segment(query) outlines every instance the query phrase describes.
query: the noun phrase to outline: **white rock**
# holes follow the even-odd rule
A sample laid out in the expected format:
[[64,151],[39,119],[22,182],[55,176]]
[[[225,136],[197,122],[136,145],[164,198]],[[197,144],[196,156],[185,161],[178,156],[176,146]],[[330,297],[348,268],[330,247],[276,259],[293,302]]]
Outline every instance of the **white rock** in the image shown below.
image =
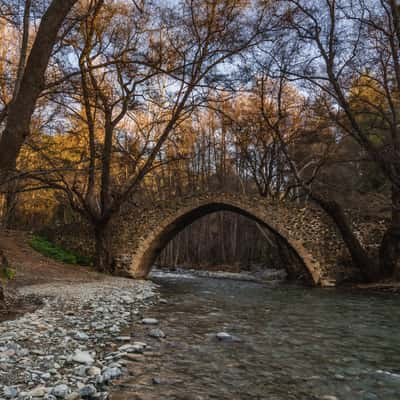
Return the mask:
[[157,319],[153,318],[145,318],[141,320],[142,324],[149,325],[154,325],[158,324],[159,321]]
[[92,366],[94,367],[90,367],[86,372],[87,375],[92,376],[96,376],[101,374],[101,370],[99,368]]
[[86,333],[78,331],[75,335],[75,339],[80,340],[88,340],[89,338],[89,337]]
[[232,335],[228,334],[230,333],[224,332],[220,332],[216,334],[216,336],[219,340],[224,341],[232,340]]
[[148,346],[147,345],[145,342],[136,341],[132,343],[134,344],[132,345],[136,346],[140,346],[144,348]]
[[46,387],[42,386],[39,386],[31,390],[28,394],[28,396],[35,397],[44,397],[48,391]]
[[120,336],[116,337],[116,340],[121,341],[130,341],[131,339],[131,337],[129,336]]
[[94,360],[90,354],[89,352],[76,350],[75,353],[72,358],[72,361],[83,364],[91,364],[95,361]]

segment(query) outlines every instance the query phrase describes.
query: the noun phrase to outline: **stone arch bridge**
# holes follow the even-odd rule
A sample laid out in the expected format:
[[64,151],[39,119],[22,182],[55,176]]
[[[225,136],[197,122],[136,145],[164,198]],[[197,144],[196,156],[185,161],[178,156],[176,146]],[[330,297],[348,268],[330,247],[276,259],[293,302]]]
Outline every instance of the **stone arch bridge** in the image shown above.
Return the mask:
[[326,216],[322,210],[315,206],[300,207],[290,202],[282,203],[277,203],[258,197],[251,197],[240,194],[214,193],[206,193],[189,196],[137,207],[132,210],[127,209],[122,211],[120,216],[113,223],[112,248],[117,273],[137,278],[145,278],[148,274],[158,256],[167,243],[181,230],[196,220],[210,213],[223,210],[235,212],[245,216],[276,233],[297,253],[314,284],[323,286],[334,285],[337,276],[343,268],[340,261],[349,258],[347,251],[332,221]]

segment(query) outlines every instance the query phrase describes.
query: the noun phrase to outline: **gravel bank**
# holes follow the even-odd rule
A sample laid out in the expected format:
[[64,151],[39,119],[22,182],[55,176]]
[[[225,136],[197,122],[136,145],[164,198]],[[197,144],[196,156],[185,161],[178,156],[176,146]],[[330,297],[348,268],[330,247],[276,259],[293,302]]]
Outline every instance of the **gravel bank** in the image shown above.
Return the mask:
[[156,302],[156,285],[147,281],[136,281],[120,278],[108,278],[103,280],[70,285],[61,283],[27,286],[20,289],[21,296],[37,296],[43,299],[43,306],[34,312],[11,321],[6,321],[0,324],[0,399],[45,399],[52,400],[65,399],[69,400],[82,399],[106,399],[113,380],[123,376],[126,371],[124,358],[127,354],[145,352],[151,349],[131,332],[131,336],[119,336],[122,329],[128,325],[136,322],[141,323],[145,307]]

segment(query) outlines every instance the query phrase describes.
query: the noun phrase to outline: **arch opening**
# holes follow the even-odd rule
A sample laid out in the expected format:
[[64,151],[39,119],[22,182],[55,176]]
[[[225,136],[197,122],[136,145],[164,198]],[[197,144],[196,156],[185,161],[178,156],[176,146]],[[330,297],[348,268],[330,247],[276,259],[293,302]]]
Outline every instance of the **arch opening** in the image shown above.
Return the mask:
[[[318,284],[319,277],[311,266],[307,265],[307,261],[302,258],[298,251],[299,243],[293,243],[281,232],[261,217],[243,207],[225,202],[210,202],[193,207],[185,208],[161,222],[153,231],[148,234],[141,244],[140,249],[133,258],[130,274],[137,278],[146,278],[152,268],[156,262],[163,250],[175,236],[196,221],[210,214],[222,211],[226,211],[243,216],[255,222],[274,236],[279,244],[288,250],[293,257],[292,261],[297,263],[302,266],[302,274],[301,279],[304,283],[311,284]],[[289,279],[298,278],[288,264],[285,269],[288,273]],[[304,255],[304,249],[300,246],[300,250]]]

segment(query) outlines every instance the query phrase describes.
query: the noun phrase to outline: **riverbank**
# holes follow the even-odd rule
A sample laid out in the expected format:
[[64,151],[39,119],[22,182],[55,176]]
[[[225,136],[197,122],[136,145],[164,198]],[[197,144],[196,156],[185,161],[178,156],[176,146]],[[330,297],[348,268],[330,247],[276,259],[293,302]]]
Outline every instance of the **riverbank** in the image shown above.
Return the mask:
[[[125,356],[133,352],[148,353],[151,349],[143,343],[142,336],[137,335],[133,327],[140,325],[146,309],[157,301],[157,286],[149,281],[137,281],[100,274],[89,268],[60,263],[42,256],[29,247],[29,234],[11,231],[0,233],[0,241],[11,267],[15,272],[15,279],[9,282],[8,289],[13,299],[12,309],[1,317],[6,320],[0,323],[0,399],[46,399],[50,400],[103,399],[107,398],[111,383],[128,372]],[[130,326],[129,336],[120,332]]]
[[149,281],[135,281],[118,278],[111,278],[98,282],[90,282],[79,285],[53,285],[49,284],[30,286],[21,289],[22,296],[34,294],[43,299],[44,305],[35,311],[14,320],[6,321],[0,324],[0,388],[1,398],[25,400],[33,398],[60,399],[72,400],[81,398],[106,399],[108,395],[108,388],[112,381],[121,377],[127,372],[126,361],[122,358],[129,352],[144,352],[149,350],[140,337],[135,337],[135,332],[132,328],[129,336],[121,336],[121,332],[125,327],[141,323],[146,308],[155,302],[156,286]]

